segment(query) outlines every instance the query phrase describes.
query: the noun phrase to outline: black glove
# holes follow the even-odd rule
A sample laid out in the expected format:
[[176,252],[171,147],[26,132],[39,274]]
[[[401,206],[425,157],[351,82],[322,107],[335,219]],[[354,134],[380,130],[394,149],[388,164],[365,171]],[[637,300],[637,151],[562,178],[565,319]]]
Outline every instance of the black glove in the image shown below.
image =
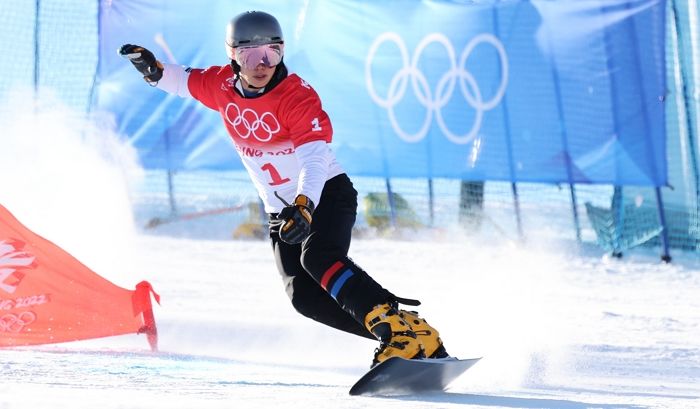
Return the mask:
[[117,51],[121,56],[128,59],[143,76],[146,81],[150,83],[157,83],[162,78],[163,72],[163,65],[157,60],[152,52],[138,45],[125,44]]
[[286,243],[291,244],[297,244],[302,242],[310,233],[310,227],[312,220],[312,214],[314,210],[314,203],[306,196],[300,194],[295,198],[293,203],[283,208],[281,212],[278,214],[277,218],[284,221],[279,230],[280,239]]

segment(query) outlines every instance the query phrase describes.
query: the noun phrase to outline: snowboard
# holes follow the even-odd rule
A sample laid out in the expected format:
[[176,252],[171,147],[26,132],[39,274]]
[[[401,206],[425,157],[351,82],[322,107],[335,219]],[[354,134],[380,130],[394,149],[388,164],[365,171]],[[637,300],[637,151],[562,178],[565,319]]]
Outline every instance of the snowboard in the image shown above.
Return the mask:
[[377,365],[371,369],[354,384],[350,390],[350,395],[392,395],[413,394],[444,391],[448,385],[482,358],[466,359],[458,359],[453,357],[434,359],[406,359],[398,357],[392,357]]

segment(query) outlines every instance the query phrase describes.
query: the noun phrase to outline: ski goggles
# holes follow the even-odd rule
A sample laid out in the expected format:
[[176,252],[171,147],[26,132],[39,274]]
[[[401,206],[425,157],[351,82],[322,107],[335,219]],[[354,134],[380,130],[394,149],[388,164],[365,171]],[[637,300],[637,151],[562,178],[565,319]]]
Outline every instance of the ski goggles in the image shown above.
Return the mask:
[[268,67],[273,67],[279,64],[282,59],[284,51],[284,44],[279,43],[275,44],[270,44],[251,46],[238,47],[234,48],[234,59],[240,66],[249,69],[253,69],[262,63]]

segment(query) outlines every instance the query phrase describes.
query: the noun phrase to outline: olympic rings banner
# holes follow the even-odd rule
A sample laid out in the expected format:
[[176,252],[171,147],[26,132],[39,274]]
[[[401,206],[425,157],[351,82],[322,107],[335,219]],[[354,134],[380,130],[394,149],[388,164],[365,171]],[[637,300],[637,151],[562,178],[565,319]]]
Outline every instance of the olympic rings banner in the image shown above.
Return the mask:
[[116,50],[124,43],[140,44],[152,50],[162,61],[195,67],[228,64],[223,44],[226,24],[231,17],[245,10],[265,10],[278,17],[285,33],[285,61],[291,72],[297,73],[318,92],[335,128],[333,146],[341,163],[351,175],[390,177],[440,177],[476,180],[589,183],[658,186],[667,185],[665,134],[665,0],[510,0],[470,2],[450,1],[389,1],[311,0],[300,2],[209,0],[206,8],[184,0],[101,1],[100,62],[95,107],[113,113],[120,132],[132,141],[147,168],[194,169],[243,169],[218,114],[190,101],[147,87],[130,64],[117,56]]

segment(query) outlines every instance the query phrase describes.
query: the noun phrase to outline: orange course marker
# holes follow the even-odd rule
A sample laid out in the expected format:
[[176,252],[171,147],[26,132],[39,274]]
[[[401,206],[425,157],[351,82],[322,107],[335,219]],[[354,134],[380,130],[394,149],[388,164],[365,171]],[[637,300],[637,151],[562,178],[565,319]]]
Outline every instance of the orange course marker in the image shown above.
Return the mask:
[[0,347],[22,346],[66,342],[127,334],[146,333],[152,350],[157,350],[157,330],[151,303],[151,293],[159,303],[159,297],[148,282],[142,280],[133,291],[121,288],[95,273],[57,245],[31,231],[23,225],[4,207],[0,204]]

